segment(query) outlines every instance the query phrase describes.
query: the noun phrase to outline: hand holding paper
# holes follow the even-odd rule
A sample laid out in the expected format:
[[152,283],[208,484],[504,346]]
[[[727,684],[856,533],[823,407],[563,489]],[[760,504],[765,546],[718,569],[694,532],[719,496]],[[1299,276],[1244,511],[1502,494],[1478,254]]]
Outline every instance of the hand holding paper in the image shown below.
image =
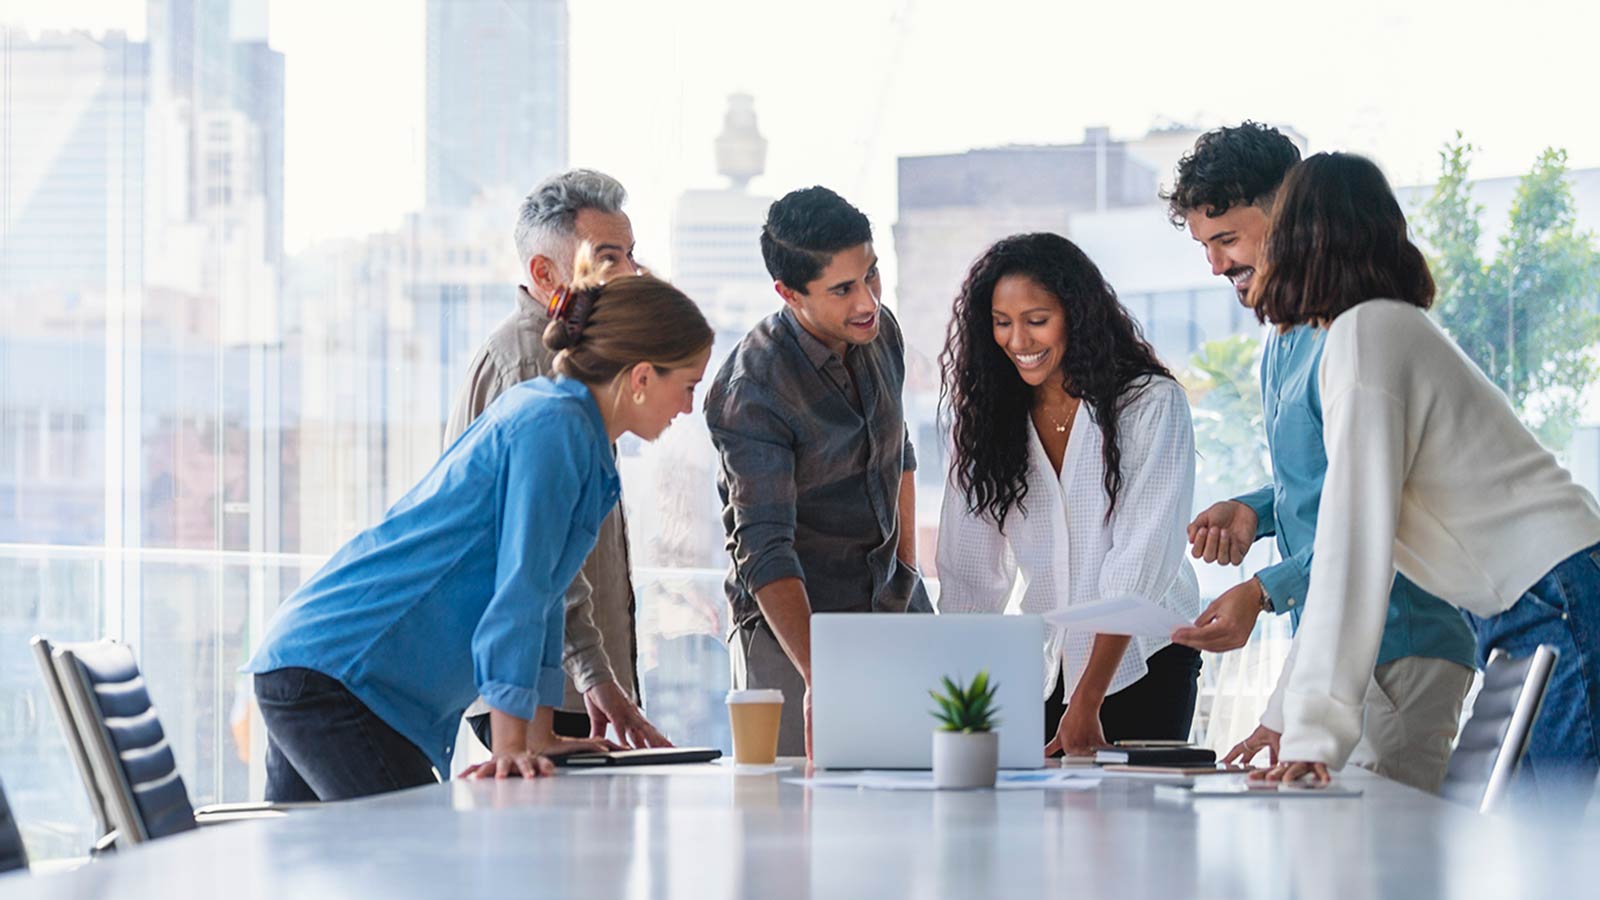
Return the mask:
[[1190,621],[1178,613],[1157,604],[1132,596],[1121,596],[1090,603],[1059,608],[1042,616],[1047,623],[1069,630],[1118,635],[1168,637],[1174,629],[1191,625]]

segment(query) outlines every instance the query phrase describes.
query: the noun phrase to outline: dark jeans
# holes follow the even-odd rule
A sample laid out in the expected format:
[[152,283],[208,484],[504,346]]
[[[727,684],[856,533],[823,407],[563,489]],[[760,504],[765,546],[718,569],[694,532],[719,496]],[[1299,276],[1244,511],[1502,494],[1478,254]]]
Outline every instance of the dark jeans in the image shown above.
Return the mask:
[[373,795],[436,782],[438,778],[426,754],[382,720],[337,680],[314,670],[289,666],[253,676],[256,700],[267,727],[265,799],[272,802],[332,801]]
[[[589,738],[591,725],[589,716],[584,713],[575,713],[558,710],[554,712],[553,731],[557,736],[580,738]],[[470,727],[484,747],[492,750],[492,736],[489,713],[465,717]]]
[[[1172,643],[1147,659],[1147,673],[1136,682],[1106,697],[1101,707],[1100,716],[1104,736],[1109,741],[1144,739],[1185,740],[1189,738],[1198,691],[1198,678],[1201,667],[1200,651]],[[1064,679],[1060,679],[1054,692],[1045,702],[1045,742],[1052,740],[1066,708]]]
[[1547,808],[1571,806],[1580,810],[1591,794],[1600,765],[1600,544],[1566,558],[1534,585],[1512,607],[1488,619],[1464,614],[1477,635],[1480,668],[1496,648],[1503,648],[1514,658],[1531,655],[1540,644],[1551,644],[1559,653],[1517,777],[1517,800]]

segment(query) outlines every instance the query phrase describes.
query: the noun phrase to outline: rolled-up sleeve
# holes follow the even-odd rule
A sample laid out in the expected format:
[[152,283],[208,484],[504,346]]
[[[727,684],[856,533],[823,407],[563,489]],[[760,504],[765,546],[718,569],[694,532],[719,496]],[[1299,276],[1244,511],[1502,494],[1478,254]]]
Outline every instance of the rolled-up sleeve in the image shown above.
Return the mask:
[[717,452],[726,493],[724,519],[736,574],[750,593],[783,578],[804,578],[803,569],[795,549],[796,503],[794,432],[777,412],[772,397],[760,386],[744,379],[736,379],[723,391],[707,396],[706,415],[711,437]]
[[[572,523],[589,469],[587,437],[567,423],[530,423],[524,428],[543,430],[525,447],[506,453],[499,487],[503,501],[495,575],[495,591],[473,635],[474,673],[479,693],[490,707],[523,719],[531,719],[539,705],[556,706],[561,702],[565,676],[561,668],[566,582],[555,583],[556,569],[569,550],[585,556],[592,548],[592,540]],[[590,546],[568,548],[573,540],[582,540]]]

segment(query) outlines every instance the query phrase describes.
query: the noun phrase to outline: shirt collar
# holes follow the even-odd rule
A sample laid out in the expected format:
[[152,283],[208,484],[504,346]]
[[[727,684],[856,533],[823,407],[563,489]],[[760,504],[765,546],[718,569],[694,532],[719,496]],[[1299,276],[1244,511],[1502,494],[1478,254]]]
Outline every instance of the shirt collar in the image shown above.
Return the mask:
[[519,285],[517,301],[520,312],[525,315],[537,318],[542,321],[548,320],[548,305],[534,297],[525,285]]
[[592,393],[583,382],[563,375],[555,375],[552,380],[556,392],[563,395],[578,398],[589,420],[600,437],[608,443],[610,442],[603,417]]
[[781,319],[795,337],[804,353],[815,368],[821,370],[833,359],[843,359],[801,325],[791,309],[784,307],[780,312]]

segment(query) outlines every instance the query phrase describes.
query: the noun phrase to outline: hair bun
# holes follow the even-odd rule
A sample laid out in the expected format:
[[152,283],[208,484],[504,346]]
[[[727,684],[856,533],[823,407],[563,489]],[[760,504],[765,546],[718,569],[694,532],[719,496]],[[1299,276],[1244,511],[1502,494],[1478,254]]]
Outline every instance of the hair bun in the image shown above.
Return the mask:
[[542,336],[543,345],[553,352],[560,352],[573,346],[576,342],[572,333],[565,319],[557,318],[548,322]]

